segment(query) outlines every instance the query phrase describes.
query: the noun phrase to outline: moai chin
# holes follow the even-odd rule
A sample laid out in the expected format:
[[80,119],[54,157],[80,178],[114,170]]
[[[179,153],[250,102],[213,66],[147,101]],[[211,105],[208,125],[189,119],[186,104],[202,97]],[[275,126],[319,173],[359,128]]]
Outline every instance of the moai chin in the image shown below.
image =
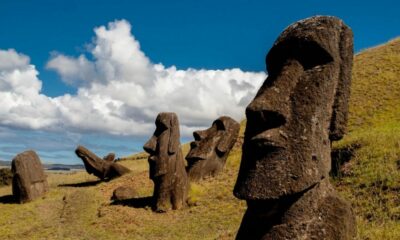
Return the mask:
[[153,192],[154,204],[153,209],[157,212],[164,212],[170,209],[178,209],[187,206],[188,180],[180,144],[179,122],[176,114],[164,112],[163,113],[159,113],[155,122],[156,126],[156,129],[153,135],[143,147],[146,152],[150,154],[148,158],[149,166],[149,174],[154,183],[154,194]]
[[331,142],[342,138],[346,130],[353,55],[353,43],[352,30],[336,17],[317,16],[297,22],[285,29],[273,45],[266,58],[267,68],[269,75],[246,110],[247,122],[244,139],[242,160],[237,181],[234,190],[234,196],[247,201],[248,206],[236,239],[351,239],[355,234],[355,217],[348,203],[339,198],[329,181]]
[[214,121],[211,127],[205,130],[199,131],[195,131],[193,134],[195,141],[191,142],[191,149],[186,158],[188,162],[188,171],[189,179],[194,180],[199,180],[208,176],[214,176],[220,172],[223,168],[230,151],[234,145],[238,135],[240,127],[240,124],[231,118],[226,116],[222,116]]
[[12,189],[13,195],[16,201],[20,203],[28,202],[43,196],[49,189],[47,180],[47,176],[45,174],[40,160],[36,152],[30,150],[21,153],[16,156],[12,161],[12,165],[11,170],[13,174],[12,185]]

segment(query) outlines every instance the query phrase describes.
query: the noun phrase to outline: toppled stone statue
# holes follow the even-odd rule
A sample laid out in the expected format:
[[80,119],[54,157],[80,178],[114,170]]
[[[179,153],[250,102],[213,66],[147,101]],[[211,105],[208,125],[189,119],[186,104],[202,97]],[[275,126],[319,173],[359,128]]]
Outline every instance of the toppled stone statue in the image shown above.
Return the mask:
[[155,122],[156,126],[156,129],[153,135],[143,147],[146,152],[150,154],[148,158],[150,179],[154,182],[154,194],[153,192],[154,204],[153,209],[158,212],[164,212],[170,209],[179,209],[187,205],[188,181],[185,165],[180,146],[180,141],[179,124],[178,119],[175,113],[164,113],[159,113]]
[[223,116],[214,121],[211,127],[202,131],[195,131],[193,134],[195,141],[191,142],[191,149],[186,157],[188,164],[188,175],[191,180],[199,180],[208,176],[214,176],[220,172],[223,168],[230,151],[234,145],[238,135],[240,127],[240,124],[231,118],[226,116]]
[[266,58],[267,68],[269,75],[253,100],[246,109],[247,122],[244,139],[242,160],[237,181],[234,190],[234,196],[247,201],[248,208],[244,216],[236,239],[352,239],[355,235],[355,217],[349,204],[340,198],[329,182],[329,173],[331,165],[331,142],[342,138],[346,130],[353,55],[353,43],[352,30],[336,17],[315,16],[298,22],[288,27],[276,41]]
[[12,160],[12,165],[11,170],[13,174],[12,185],[12,190],[14,199],[19,203],[23,203],[31,201],[35,199],[43,196],[49,189],[46,175],[45,174],[40,160],[37,154],[34,151],[31,150],[20,153]]
[[87,172],[94,175],[102,180],[111,179],[119,177],[131,171],[127,168],[114,162],[113,162],[115,155],[113,154],[109,154],[104,158],[102,159],[90,151],[86,148],[82,146],[78,146],[75,152],[78,157],[82,159],[84,165]]
[[110,162],[113,162],[115,159],[115,154],[114,153],[111,153],[107,154],[107,155],[103,157],[103,160]]

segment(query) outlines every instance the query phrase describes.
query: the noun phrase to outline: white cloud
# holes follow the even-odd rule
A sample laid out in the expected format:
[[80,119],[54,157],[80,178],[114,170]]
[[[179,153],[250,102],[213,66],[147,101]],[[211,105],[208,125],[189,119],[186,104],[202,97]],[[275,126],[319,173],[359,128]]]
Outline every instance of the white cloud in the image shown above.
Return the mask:
[[182,133],[187,136],[200,127],[207,127],[215,119],[222,115],[228,115],[240,121],[244,116],[244,108],[253,97],[266,76],[264,73],[244,72],[239,69],[214,70],[194,69],[178,70],[175,66],[167,67],[161,64],[153,64],[140,49],[140,44],[131,33],[131,26],[126,20],[110,22],[107,27],[103,26],[96,28],[94,41],[88,52],[91,56],[89,59],[83,55],[76,57],[66,56],[56,52],[46,66],[57,72],[65,83],[76,86],[78,90],[73,96],[68,94],[54,98],[41,95],[41,82],[37,77],[38,73],[33,65],[29,65],[29,58],[12,50],[0,51],[0,104],[6,107],[0,108],[0,124],[35,129],[50,129],[74,132],[98,132],[122,135],[149,135],[154,129],[154,121],[157,114],[163,111],[172,111],[177,113],[180,120]]

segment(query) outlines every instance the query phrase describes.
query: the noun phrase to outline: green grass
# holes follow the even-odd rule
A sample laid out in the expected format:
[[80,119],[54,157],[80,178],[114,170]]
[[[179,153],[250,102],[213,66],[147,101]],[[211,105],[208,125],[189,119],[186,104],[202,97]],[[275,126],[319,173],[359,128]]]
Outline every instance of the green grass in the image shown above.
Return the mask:
[[[149,207],[136,207],[111,204],[110,198],[114,189],[123,185],[133,186],[142,198],[152,195],[153,184],[148,177],[148,164],[144,153],[130,156],[119,162],[134,171],[130,174],[106,183],[83,187],[63,186],[61,185],[92,182],[97,179],[83,172],[65,174],[47,173],[51,191],[43,198],[23,205],[0,202],[0,239],[195,239],[233,239],[240,224],[242,216],[246,208],[246,203],[233,197],[232,192],[236,179],[241,157],[241,148],[232,150],[223,172],[215,178],[196,183],[191,183],[190,198],[191,208],[160,214],[152,212]],[[344,139],[334,144],[334,148],[348,147],[357,144],[361,146],[348,164],[349,171],[331,180],[341,195],[350,201],[357,216],[358,236],[360,240],[400,239],[400,173],[399,169],[400,151],[400,40],[396,39],[386,44],[360,53],[355,58],[350,106],[349,132]],[[10,186],[0,187],[0,200],[11,193]],[[184,155],[189,151],[189,144],[182,144]],[[245,120],[241,124],[241,138],[244,132]]]
[[396,39],[385,44],[362,52],[355,57],[350,105],[349,126],[349,132],[343,140],[334,144],[335,149],[360,143],[361,148],[357,150],[350,164],[351,174],[334,180],[338,190],[350,201],[357,216],[358,230],[358,239],[400,239],[400,154],[400,39]]

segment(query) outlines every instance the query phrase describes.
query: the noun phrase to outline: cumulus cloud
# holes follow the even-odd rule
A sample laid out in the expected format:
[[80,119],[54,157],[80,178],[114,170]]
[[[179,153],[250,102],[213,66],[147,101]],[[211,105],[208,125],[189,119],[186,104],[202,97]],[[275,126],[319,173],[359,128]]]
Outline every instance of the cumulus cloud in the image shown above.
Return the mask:
[[46,68],[56,71],[64,82],[77,88],[77,93],[72,95],[68,94],[53,98],[41,94],[41,82],[37,77],[38,73],[33,65],[31,65],[28,57],[13,50],[0,51],[0,102],[3,106],[0,110],[0,125],[39,129],[65,130],[71,132],[97,132],[121,135],[149,135],[154,129],[154,119],[159,112],[166,111],[176,112],[180,120],[182,133],[187,136],[194,130],[210,125],[212,121],[222,115],[228,115],[239,121],[244,117],[244,108],[253,97],[266,76],[263,72],[245,72],[239,69],[212,70],[198,69],[179,70],[175,67],[152,63],[140,48],[140,44],[131,33],[131,26],[126,20],[110,22],[107,26],[95,27],[95,37],[87,53],[90,58],[83,55],[77,57],[69,56],[54,52]]

